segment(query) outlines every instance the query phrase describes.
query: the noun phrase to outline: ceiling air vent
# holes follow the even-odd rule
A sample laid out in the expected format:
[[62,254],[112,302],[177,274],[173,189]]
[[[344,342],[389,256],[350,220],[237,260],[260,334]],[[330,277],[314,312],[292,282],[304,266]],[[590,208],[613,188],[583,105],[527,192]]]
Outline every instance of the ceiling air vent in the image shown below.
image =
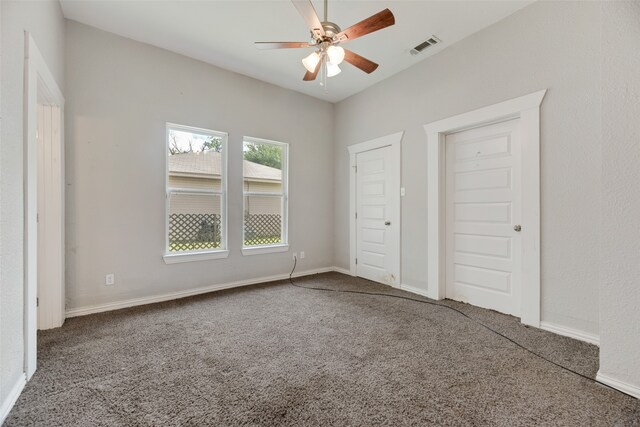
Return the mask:
[[426,49],[437,44],[441,41],[438,37],[432,35],[430,38],[419,44],[409,51],[412,55],[416,55],[420,53]]

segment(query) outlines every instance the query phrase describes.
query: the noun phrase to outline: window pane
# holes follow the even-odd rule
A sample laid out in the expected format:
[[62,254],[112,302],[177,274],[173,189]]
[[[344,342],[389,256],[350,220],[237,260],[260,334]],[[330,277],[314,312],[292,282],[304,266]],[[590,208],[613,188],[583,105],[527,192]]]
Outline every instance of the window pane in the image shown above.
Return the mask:
[[264,144],[249,142],[244,142],[243,160],[244,190],[246,192],[277,193],[282,194],[283,189],[282,184],[282,171],[283,147],[269,144]]
[[221,195],[199,194],[170,193],[169,200],[169,252],[190,251],[221,248]]
[[[188,252],[219,249],[226,249],[226,243],[223,239],[227,231],[220,228],[227,222],[223,216],[227,213],[221,207],[226,206],[225,181],[225,158],[226,136],[222,133],[184,126],[169,124],[167,128],[168,174],[167,179],[168,199],[167,204],[168,226],[168,252]],[[218,192],[218,194],[208,194],[204,192]]]
[[168,129],[168,148],[170,156],[178,154],[196,154],[211,151],[220,153],[222,149],[222,137],[202,134],[186,131],[174,129]]
[[282,197],[266,196],[245,196],[244,201],[245,212],[244,213],[244,246],[255,246],[282,243]]

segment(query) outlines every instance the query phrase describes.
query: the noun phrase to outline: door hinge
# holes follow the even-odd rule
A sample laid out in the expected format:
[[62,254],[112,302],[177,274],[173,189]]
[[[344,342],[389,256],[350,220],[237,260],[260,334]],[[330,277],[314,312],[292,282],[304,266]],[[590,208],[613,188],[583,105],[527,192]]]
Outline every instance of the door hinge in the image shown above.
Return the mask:
[[37,213],[36,216],[36,222],[39,223],[39,213]]
[[355,212],[355,213],[355,217],[357,220],[358,216],[357,212]]
[[36,301],[36,306],[39,307],[39,299],[37,296]]
[[358,264],[358,260],[356,257],[355,262],[356,266]]
[[354,168],[354,172],[357,173],[357,165],[354,165],[353,168]]

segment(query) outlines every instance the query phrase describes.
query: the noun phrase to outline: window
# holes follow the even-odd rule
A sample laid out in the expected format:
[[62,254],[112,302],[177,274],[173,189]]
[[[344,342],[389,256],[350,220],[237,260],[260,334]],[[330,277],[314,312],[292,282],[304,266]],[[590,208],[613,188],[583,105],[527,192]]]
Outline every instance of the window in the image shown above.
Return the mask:
[[166,246],[164,260],[168,263],[220,258],[227,257],[227,214],[226,168],[227,133],[171,124],[167,124],[166,132],[167,144],[166,211]]
[[244,210],[243,233],[243,255],[249,255],[269,252],[288,251],[288,223],[287,219],[288,201],[287,173],[288,167],[288,144],[284,143],[254,138],[245,137],[243,145],[243,196]]

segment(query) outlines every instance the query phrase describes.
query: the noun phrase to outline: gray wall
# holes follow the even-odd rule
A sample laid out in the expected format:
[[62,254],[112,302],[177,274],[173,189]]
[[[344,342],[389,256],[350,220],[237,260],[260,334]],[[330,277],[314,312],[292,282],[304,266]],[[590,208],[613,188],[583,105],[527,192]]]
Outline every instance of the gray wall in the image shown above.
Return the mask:
[[537,2],[416,65],[338,104],[335,111],[336,140],[335,215],[334,248],[337,266],[348,269],[348,185],[348,145],[404,130],[402,145],[402,182],[407,194],[402,200],[402,283],[423,289],[427,288],[426,171],[426,136],[422,126],[427,123],[543,89],[548,89],[541,111],[542,320],[596,334],[598,330],[598,287],[599,267],[601,178],[600,125],[600,4],[584,2]]
[[[292,251],[306,251],[306,259],[298,263],[298,271],[332,266],[333,190],[333,152],[332,147],[333,105],[160,49],[70,21],[67,26],[66,157],[67,187],[67,294],[67,308],[76,308],[285,273],[292,268]],[[229,245],[231,252],[228,259],[165,265],[162,259],[165,239],[165,125],[166,121],[229,132]],[[242,135],[282,141],[290,144],[290,252],[243,257],[240,250],[242,238]],[[104,275],[115,272],[116,284],[112,287],[104,287]]]
[[23,372],[24,349],[23,332],[23,277],[23,83],[24,61],[24,31],[29,30],[60,88],[64,91],[64,18],[58,1],[4,1],[0,3],[1,15],[1,83],[2,91],[0,118],[2,116],[0,156],[0,352],[0,402],[4,402],[9,392]]
[[640,35],[640,2],[630,2],[611,2],[603,7],[603,73],[602,110],[603,136],[602,155],[603,161],[602,258],[603,262],[600,293],[601,333],[600,374],[635,385],[640,394],[640,175],[640,53],[637,46]]
[[[240,254],[242,201],[241,138],[247,134],[291,143],[291,250],[308,252],[300,270],[333,265],[348,268],[348,157],[345,146],[403,130],[403,183],[408,193],[403,199],[403,283],[426,289],[426,218],[425,123],[545,88],[550,89],[542,107],[542,240],[543,320],[601,335],[601,373],[632,384],[640,385],[640,323],[639,310],[640,199],[636,190],[640,177],[639,121],[640,105],[639,59],[636,44],[640,36],[640,7],[637,2],[603,4],[538,2],[408,70],[334,106],[330,104],[72,22],[67,23],[66,76],[64,22],[58,2],[0,2],[1,21],[0,242],[0,403],[23,371],[23,216],[22,101],[23,29],[30,30],[67,99],[67,307],[73,308],[286,272],[290,266],[290,253],[245,258]],[[165,120],[230,132],[230,259],[165,266],[161,258],[164,242],[164,125]],[[103,287],[104,273],[116,272],[116,286]]]

